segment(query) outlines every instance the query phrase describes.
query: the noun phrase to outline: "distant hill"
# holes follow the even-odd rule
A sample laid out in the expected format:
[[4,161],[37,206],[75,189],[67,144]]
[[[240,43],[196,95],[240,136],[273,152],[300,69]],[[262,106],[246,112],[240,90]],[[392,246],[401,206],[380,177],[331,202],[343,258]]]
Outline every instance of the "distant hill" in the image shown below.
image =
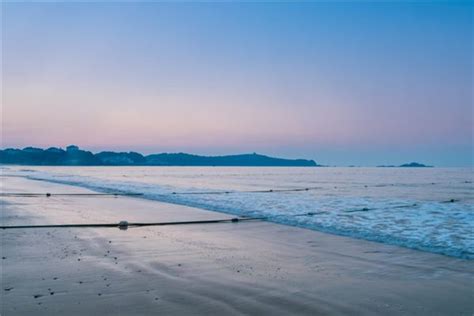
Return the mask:
[[398,166],[392,165],[381,165],[376,167],[389,168],[399,167],[406,168],[429,168],[434,166],[432,166],[426,165],[421,163],[413,162],[409,163],[406,163]]
[[0,164],[64,166],[275,166],[314,167],[319,165],[314,161],[302,159],[287,159],[275,158],[257,154],[247,154],[223,156],[201,156],[182,153],[170,153],[154,154],[145,156],[139,153],[133,152],[114,152],[106,151],[95,154],[91,152],[82,150],[78,146],[71,145],[64,149],[53,147],[44,150],[39,148],[27,147],[23,149],[8,149],[0,150]]

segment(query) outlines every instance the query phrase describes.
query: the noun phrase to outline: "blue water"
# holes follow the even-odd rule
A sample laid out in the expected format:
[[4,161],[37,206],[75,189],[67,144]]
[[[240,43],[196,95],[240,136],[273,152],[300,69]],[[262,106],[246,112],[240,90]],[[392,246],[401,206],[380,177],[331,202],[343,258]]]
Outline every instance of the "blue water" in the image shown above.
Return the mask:
[[[8,167],[3,173],[35,179],[75,185],[108,192],[117,190],[144,194],[144,198],[239,215],[265,217],[274,222],[391,244],[468,259],[474,259],[474,174],[473,169],[449,168],[254,168],[171,167]],[[243,191],[293,189],[312,188],[308,191],[290,192],[256,193]],[[228,194],[180,194],[192,192],[216,192],[233,192]]]

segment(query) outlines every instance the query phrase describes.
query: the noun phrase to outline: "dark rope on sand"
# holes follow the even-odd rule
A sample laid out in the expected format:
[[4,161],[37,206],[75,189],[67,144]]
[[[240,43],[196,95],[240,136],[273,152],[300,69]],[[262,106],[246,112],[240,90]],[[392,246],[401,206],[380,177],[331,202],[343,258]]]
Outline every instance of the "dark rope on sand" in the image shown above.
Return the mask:
[[105,196],[115,196],[113,197],[122,196],[141,196],[144,194],[142,193],[11,193],[5,192],[7,193],[0,193],[0,197],[41,197],[64,196],[80,196],[84,197]]
[[[92,196],[143,196],[143,193],[0,193],[0,197],[41,197],[64,196],[85,196],[83,197]],[[320,189],[319,187],[309,187],[307,188],[285,189],[252,190],[248,191],[209,191],[187,192],[172,192],[171,195],[211,195],[224,194],[247,193],[267,193],[290,192],[301,192],[313,190]]]
[[265,219],[264,217],[258,218],[246,217],[241,218],[235,218],[223,219],[207,220],[187,221],[165,222],[139,223],[141,222],[134,223],[130,223],[126,221],[122,221],[118,223],[86,224],[62,224],[40,225],[32,225],[10,226],[0,226],[0,229],[17,229],[50,228],[118,228],[122,230],[126,230],[130,227],[160,226],[181,225],[205,224],[222,223],[236,223],[246,221],[261,220]]
[[[93,197],[110,196],[114,197],[125,196],[144,196],[144,193],[123,192],[107,193],[26,193],[4,192],[0,193],[0,197],[51,197],[55,196],[88,197]],[[162,194],[160,195],[221,195],[243,193],[270,193],[293,192],[304,192],[321,189],[321,187],[304,187],[306,188],[283,189],[254,190],[242,191],[207,191],[185,192],[174,192]],[[414,207],[419,205],[415,204],[395,206],[390,208],[401,208]],[[368,211],[373,209],[364,207],[360,209],[346,211],[349,212],[353,212]],[[460,199],[452,199],[448,200],[442,201],[439,203],[451,203],[460,202]]]
[[[42,228],[118,228],[122,230],[126,230],[130,227],[160,226],[181,225],[203,224],[222,223],[235,223],[244,221],[263,220],[268,220],[272,218],[283,216],[301,217],[304,216],[314,216],[329,213],[326,211],[319,211],[317,212],[308,212],[297,214],[277,214],[270,217],[246,217],[223,219],[208,220],[186,221],[164,222],[138,223],[130,223],[126,221],[122,221],[118,223],[86,224],[61,224],[39,225],[2,226],[0,226],[1,230],[10,229],[19,229]],[[419,206],[415,203],[411,204],[399,205],[390,207],[387,209],[406,208]],[[344,211],[347,213],[358,212],[364,212],[378,209],[376,208],[365,208]],[[440,202],[443,203],[452,203],[459,200],[451,200]]]
[[218,194],[225,194],[246,193],[268,193],[289,192],[298,192],[314,190],[321,189],[321,187],[308,187],[306,188],[284,189],[277,189],[259,190],[237,191],[208,191],[186,192],[172,192],[173,195],[204,195],[209,194],[213,195]]
[[[419,205],[415,203],[414,204],[410,204],[398,205],[390,207],[378,208],[368,208],[366,207],[358,209],[348,210],[344,211],[345,213],[362,212],[381,209],[392,209],[405,208],[416,207]],[[292,216],[294,217],[311,216],[326,214],[330,212],[326,211],[319,211],[317,212],[309,212],[297,214],[280,214],[272,215],[272,217],[276,217],[285,216],[287,217]]]

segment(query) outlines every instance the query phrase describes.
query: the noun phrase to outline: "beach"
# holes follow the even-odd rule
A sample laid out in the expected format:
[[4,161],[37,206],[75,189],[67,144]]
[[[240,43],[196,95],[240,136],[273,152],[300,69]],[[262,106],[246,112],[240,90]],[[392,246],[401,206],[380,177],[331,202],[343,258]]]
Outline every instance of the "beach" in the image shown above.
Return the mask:
[[[262,221],[130,228],[126,231],[115,228],[49,228],[1,230],[1,315],[287,315],[472,315],[474,311],[474,266],[471,261],[457,258]],[[229,219],[236,216],[205,210],[131,197],[91,196],[56,196],[46,197],[1,197],[1,222],[2,226],[79,223],[158,222],[221,219]],[[85,188],[5,176],[2,180],[2,192],[94,193]]]

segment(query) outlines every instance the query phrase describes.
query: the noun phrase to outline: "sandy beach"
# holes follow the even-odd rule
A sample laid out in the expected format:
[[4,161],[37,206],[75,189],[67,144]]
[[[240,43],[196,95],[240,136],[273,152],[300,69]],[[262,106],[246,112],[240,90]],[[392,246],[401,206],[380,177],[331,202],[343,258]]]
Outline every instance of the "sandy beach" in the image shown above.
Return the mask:
[[[281,315],[472,315],[474,311],[474,266],[471,261],[323,233],[261,221],[197,225],[130,228],[125,231],[114,228],[68,228],[1,230],[1,315]],[[124,220],[131,222],[151,222],[231,218],[231,215],[129,197],[92,197],[54,196],[50,197],[1,197],[1,225],[85,223],[112,223]],[[83,188],[30,180],[18,177],[2,177],[2,192],[91,193]]]

